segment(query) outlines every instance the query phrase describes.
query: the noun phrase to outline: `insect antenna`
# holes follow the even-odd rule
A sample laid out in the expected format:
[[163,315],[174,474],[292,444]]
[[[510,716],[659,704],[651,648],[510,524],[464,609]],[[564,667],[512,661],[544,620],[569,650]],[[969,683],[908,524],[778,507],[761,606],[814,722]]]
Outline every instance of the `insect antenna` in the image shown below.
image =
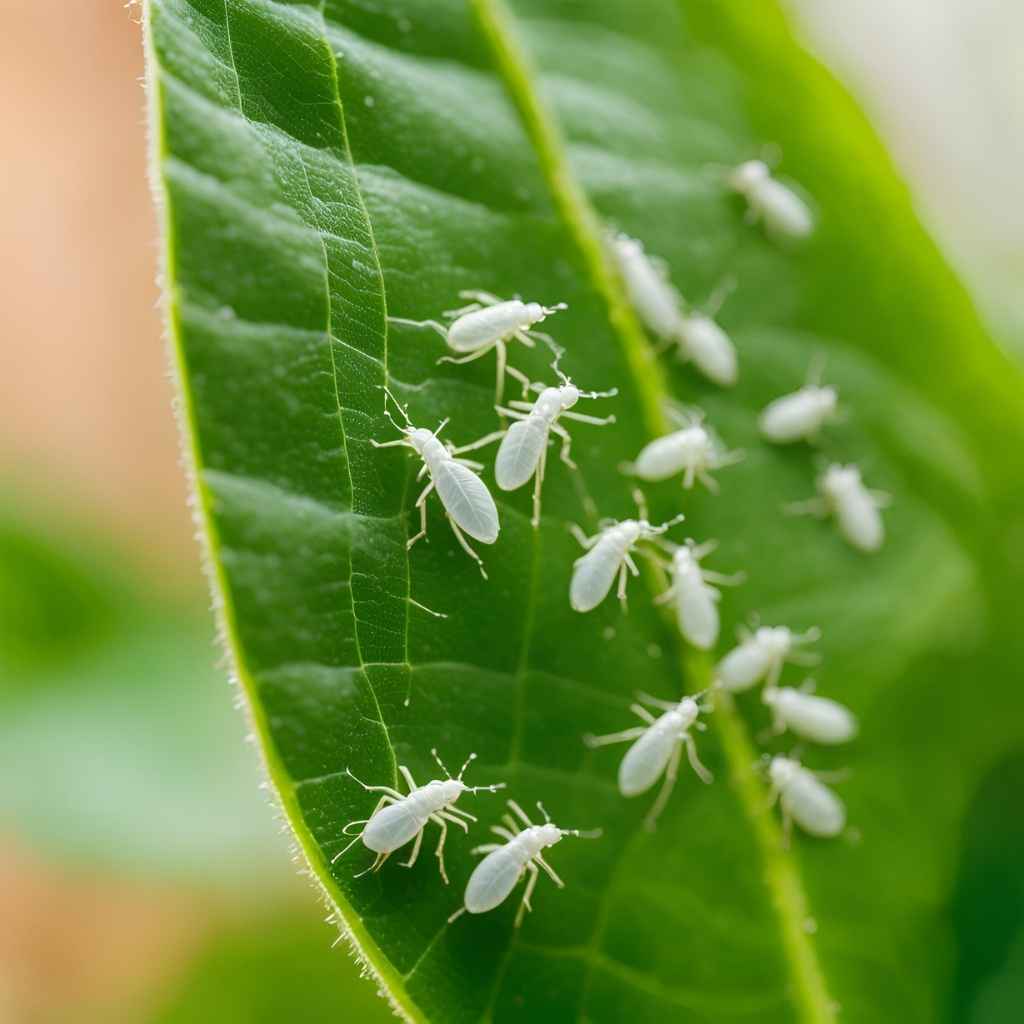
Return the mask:
[[605,398],[616,397],[619,392],[617,386],[605,391],[596,391],[580,392],[580,397],[597,399],[600,398]]
[[546,824],[551,824],[552,820],[550,816],[540,801],[538,801],[537,806],[544,818]]
[[496,792],[507,787],[506,783],[502,782],[502,783],[493,784],[473,787],[465,787],[465,792],[474,793],[483,791],[490,792]]
[[644,521],[649,521],[649,511],[645,497],[643,493],[639,488],[635,488],[632,493],[633,500],[637,506],[639,518]]
[[678,513],[676,516],[656,527],[649,527],[656,534],[661,534],[666,532],[674,526],[685,520],[685,513]]
[[599,828],[589,830],[569,829],[560,829],[562,836],[572,836],[587,839],[593,839],[600,838],[603,834],[603,830]]
[[[450,773],[443,762],[440,758],[436,748],[431,748],[431,755],[444,773],[447,779],[452,779]],[[475,756],[472,754],[470,759]],[[461,778],[461,772],[459,777]]]
[[440,423],[433,433],[435,438],[437,438],[450,421],[450,417],[445,417]]
[[707,317],[714,319],[728,297],[737,288],[737,280],[734,275],[728,274],[718,283],[709,296],[704,306],[704,312]]
[[461,780],[465,772],[472,761],[476,759],[477,754],[474,752],[469,754],[466,760],[460,769],[456,779]]

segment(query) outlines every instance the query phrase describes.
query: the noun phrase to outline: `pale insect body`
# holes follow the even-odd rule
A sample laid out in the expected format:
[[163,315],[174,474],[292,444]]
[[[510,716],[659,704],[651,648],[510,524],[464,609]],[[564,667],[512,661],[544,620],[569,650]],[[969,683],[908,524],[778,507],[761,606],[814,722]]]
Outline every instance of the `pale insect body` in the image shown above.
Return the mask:
[[820,385],[820,362],[814,361],[810,367],[806,384],[796,391],[782,396],[769,403],[762,411],[759,418],[759,429],[764,439],[777,444],[786,444],[804,440],[813,440],[824,425],[837,416],[838,396],[836,388]]
[[777,687],[766,688],[762,695],[763,702],[771,709],[773,720],[773,732],[781,733],[788,729],[800,737],[820,744],[833,745],[847,742],[855,736],[858,728],[857,719],[847,707],[836,701],[812,694],[813,685],[809,680],[803,688]]
[[493,349],[497,359],[495,403],[501,403],[504,387],[504,379],[506,372],[520,382],[526,395],[530,379],[507,363],[507,343],[517,341],[530,348],[534,347],[535,340],[542,340],[557,357],[562,351],[551,337],[532,328],[554,313],[567,308],[565,302],[548,307],[535,302],[524,302],[518,299],[504,300],[487,292],[468,290],[459,293],[460,298],[472,300],[467,306],[445,312],[447,325],[433,320],[417,321],[389,316],[389,322],[419,327],[428,327],[437,331],[457,356],[443,356],[437,361],[462,365],[483,357]]
[[831,464],[818,479],[819,498],[786,506],[790,514],[813,514],[822,517],[831,515],[834,519],[840,535],[852,546],[865,553],[874,553],[880,549],[884,541],[884,527],[880,512],[891,500],[887,493],[866,489],[857,465]]
[[762,160],[748,160],[729,172],[728,179],[729,186],[746,199],[748,206],[748,219],[752,222],[763,221],[770,234],[784,238],[801,239],[809,236],[814,230],[814,217],[807,203],[794,191],[774,178],[768,165]]
[[792,758],[778,755],[771,759],[769,770],[773,800],[778,799],[781,805],[787,843],[793,821],[811,835],[827,838],[839,835],[846,826],[846,811],[843,802],[821,779],[826,773],[814,773]]
[[713,431],[703,424],[704,415],[701,410],[688,410],[670,406],[666,411],[681,429],[651,441],[640,452],[635,461],[621,465],[622,471],[648,482],[658,482],[682,473],[682,488],[691,489],[698,480],[712,493],[718,493],[718,484],[710,474],[714,471],[734,464],[744,459],[743,451],[727,451]]
[[615,423],[615,417],[598,418],[570,411],[580,398],[615,397],[617,389],[601,392],[582,392],[557,368],[557,359],[554,368],[562,382],[560,386],[552,387],[531,384],[531,389],[540,392],[535,402],[511,401],[508,408],[497,406],[499,413],[515,421],[510,427],[493,433],[462,449],[468,451],[501,439],[495,465],[495,478],[500,489],[512,492],[534,478],[532,525],[536,528],[540,521],[542,487],[545,475],[549,437],[553,433],[562,440],[560,458],[572,470],[578,469],[571,457],[571,435],[558,421],[563,418],[578,422],[601,426]]
[[442,443],[437,436],[449,420],[444,420],[435,431],[413,426],[403,405],[385,388],[385,394],[392,399],[405,420],[405,427],[394,421],[386,407],[385,414],[403,436],[397,440],[383,443],[371,439],[372,446],[379,448],[406,446],[412,448],[424,461],[416,480],[429,474],[430,480],[415,502],[420,511],[420,531],[406,542],[409,549],[426,534],[426,501],[432,491],[436,490],[457,541],[477,564],[483,576],[487,577],[482,561],[466,540],[464,533],[483,544],[494,544],[500,531],[497,508],[487,487],[473,470],[482,468],[481,464],[458,458],[460,452],[473,448],[461,449]]
[[621,234],[609,236],[609,247],[625,286],[628,298],[647,329],[664,342],[670,343],[677,338],[681,316],[682,299],[670,281],[664,263],[648,255],[640,241]]
[[742,573],[727,576],[704,569],[700,561],[717,548],[717,540],[698,545],[690,538],[683,546],[664,545],[671,555],[671,560],[664,566],[671,576],[671,586],[654,600],[658,604],[672,602],[676,613],[677,623],[684,640],[700,650],[711,650],[715,645],[719,636],[720,621],[718,607],[720,595],[715,586],[738,585],[746,576]]
[[587,537],[575,523],[571,527],[573,534],[586,551],[574,564],[570,587],[570,603],[573,610],[587,612],[595,608],[604,600],[618,575],[617,597],[625,608],[627,573],[638,576],[640,572],[630,554],[640,541],[661,535],[684,518],[682,513],[657,527],[650,525],[642,495],[635,491],[634,496],[640,512],[639,520],[607,521],[597,536]]
[[[644,721],[644,725],[603,736],[584,736],[584,742],[591,748],[622,742],[633,741],[620,764],[618,775],[619,793],[628,798],[647,792],[664,775],[662,787],[645,821],[647,829],[653,829],[675,786],[683,745],[694,771],[703,782],[710,783],[714,778],[699,760],[691,729],[703,730],[706,726],[696,720],[702,709],[698,702],[699,694],[674,703],[663,701],[645,694],[637,694],[638,701],[629,708]],[[642,704],[660,708],[664,712],[656,718]]]
[[678,338],[681,357],[690,359],[703,374],[714,383],[722,387],[733,387],[738,380],[738,361],[735,347],[730,337],[716,321],[707,312],[687,311],[681,318],[678,329]]
[[821,636],[817,627],[797,635],[786,627],[759,627],[753,632],[743,631],[738,645],[721,659],[716,668],[716,685],[728,691],[737,692],[747,690],[765,680],[769,689],[777,684],[784,663],[788,661],[800,664],[814,664],[817,660],[813,655],[801,653],[794,648],[814,642]]
[[532,910],[530,900],[541,869],[545,872],[559,888],[564,888],[564,883],[543,857],[544,851],[568,836],[596,839],[601,833],[599,829],[589,832],[562,829],[552,823],[542,805],[537,803],[545,819],[544,825],[535,825],[515,801],[506,802],[512,813],[502,816],[503,826],[493,826],[490,830],[505,842],[485,844],[474,849],[473,853],[486,855],[470,876],[464,895],[464,905],[448,918],[450,924],[464,913],[479,914],[492,910],[505,901],[525,873],[529,876],[515,920],[515,928],[519,927],[526,911]]
[[438,756],[436,750],[431,750],[432,755],[445,773],[446,779],[433,780],[421,787],[416,784],[408,768],[402,764],[398,769],[410,790],[406,795],[389,786],[370,786],[360,781],[346,768],[346,773],[367,791],[383,793],[370,818],[348,822],[341,834],[349,836],[351,826],[364,826],[354,839],[333,857],[331,863],[335,862],[360,840],[376,857],[370,866],[354,877],[359,877],[369,871],[378,871],[391,854],[415,839],[410,859],[401,865],[412,868],[418,857],[426,824],[432,821],[440,826],[440,837],[436,853],[443,882],[448,883],[443,856],[448,823],[454,823],[468,832],[468,821],[477,821],[474,816],[454,806],[462,793],[494,792],[504,787],[504,783],[470,788],[462,780],[465,770],[477,755],[471,754],[456,777],[452,778]]

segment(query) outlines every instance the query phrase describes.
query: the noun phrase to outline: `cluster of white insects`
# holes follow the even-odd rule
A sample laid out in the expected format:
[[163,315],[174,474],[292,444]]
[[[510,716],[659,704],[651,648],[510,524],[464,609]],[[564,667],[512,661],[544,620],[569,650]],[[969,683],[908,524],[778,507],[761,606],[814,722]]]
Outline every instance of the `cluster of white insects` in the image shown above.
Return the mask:
[[[532,526],[539,527],[549,444],[557,438],[562,463],[575,471],[566,421],[598,426],[614,424],[614,415],[598,417],[574,411],[580,399],[612,399],[618,391],[582,391],[559,369],[562,347],[535,326],[565,308],[472,291],[459,293],[470,304],[444,313],[445,321],[392,319],[396,323],[436,330],[451,352],[439,360],[463,365],[496,351],[495,411],[501,419],[500,429],[462,447],[438,439],[448,420],[432,430],[414,425],[405,406],[385,387],[385,414],[402,436],[375,447],[409,446],[422,462],[417,479],[428,479],[415,504],[420,514],[420,530],[407,541],[410,548],[427,534],[427,497],[436,492],[457,541],[487,577],[483,562],[468,540],[493,545],[501,531],[497,505],[479,474],[485,466],[463,456],[499,441],[493,472],[499,489],[511,492],[533,481]],[[832,746],[854,738],[857,720],[845,706],[814,693],[811,679],[797,688],[779,685],[785,663],[816,664],[817,657],[803,649],[820,638],[817,628],[798,634],[781,625],[741,630],[738,644],[716,663],[713,684],[706,691],[670,703],[640,692],[630,709],[642,722],[612,735],[583,737],[590,748],[629,741],[618,771],[618,790],[627,799],[661,786],[645,821],[652,829],[676,783],[684,749],[692,769],[705,784],[713,779],[699,758],[693,733],[707,728],[699,717],[721,701],[758,686],[772,720],[772,735],[788,731],[801,740]],[[703,567],[717,542],[673,544],[664,535],[684,518],[682,513],[656,526],[650,522],[643,494],[636,489],[637,519],[601,520],[591,537],[574,524],[569,527],[585,551],[572,566],[568,602],[583,614],[601,605],[613,588],[625,608],[629,575],[639,575],[638,552],[662,569],[669,582],[655,603],[671,605],[680,633],[691,646],[709,652],[719,641],[719,587],[742,583],[745,574],[724,575]],[[663,349],[672,348],[718,386],[731,387],[739,378],[735,344],[714,318],[732,281],[719,288],[704,310],[689,308],[671,282],[664,264],[648,255],[639,240],[609,232],[606,246],[638,315]],[[376,857],[364,871],[378,871],[391,853],[413,843],[406,867],[416,863],[427,823],[437,823],[441,832],[436,852],[443,881],[448,882],[443,853],[449,823],[467,831],[476,818],[455,804],[464,793],[495,792],[505,783],[470,788],[462,780],[472,754],[454,779],[432,751],[445,776],[418,787],[406,766],[398,767],[409,792],[358,782],[365,790],[382,794],[370,818],[349,823],[342,833],[360,830],[333,860],[361,841]],[[601,832],[561,829],[538,803],[544,824],[535,824],[515,800],[507,800],[509,812],[490,830],[501,840],[472,849],[485,856],[469,878],[462,905],[450,918],[487,912],[503,903],[523,876],[528,876],[516,921],[519,926],[542,870],[560,887],[564,885],[543,854],[566,836],[597,837]],[[621,472],[646,483],[678,477],[687,491],[699,483],[714,494],[719,486],[712,474],[743,459],[743,452],[728,450],[697,410],[673,407],[665,411],[676,429],[646,445]],[[885,536],[880,514],[888,496],[866,489],[856,466],[832,464],[821,471],[816,498],[786,506],[790,514],[832,515],[842,539],[863,552],[878,551]],[[845,829],[845,808],[822,775],[803,766],[795,756],[764,757],[773,798],[781,803],[787,843],[792,822],[815,836],[836,836]],[[765,162],[753,159],[732,170],[725,180],[748,204],[748,221],[762,221],[775,236],[801,238],[813,231],[813,214],[798,194],[774,178]],[[803,387],[766,405],[757,421],[762,438],[775,445],[813,440],[838,411],[838,392],[820,382],[820,368],[813,368]],[[538,340],[551,349],[557,385],[536,384],[508,363],[508,346],[515,341],[532,348]],[[506,374],[519,383],[523,397],[503,402]],[[390,399],[402,421],[391,416]]]

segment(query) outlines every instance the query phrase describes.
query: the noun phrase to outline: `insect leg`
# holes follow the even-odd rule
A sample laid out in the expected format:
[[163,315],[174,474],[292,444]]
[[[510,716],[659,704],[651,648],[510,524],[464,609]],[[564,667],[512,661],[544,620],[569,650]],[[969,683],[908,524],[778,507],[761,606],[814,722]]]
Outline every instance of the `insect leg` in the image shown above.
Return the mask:
[[468,834],[469,828],[468,823],[464,820],[453,815],[447,810],[447,809],[436,812],[435,811],[436,817],[455,824],[460,827]]
[[418,507],[420,511],[420,528],[419,532],[409,539],[406,544],[406,549],[408,550],[420,539],[427,535],[427,521],[426,500],[434,487],[434,483],[432,479],[417,500],[414,507]]
[[501,304],[504,300],[493,294],[482,290],[463,290],[459,292],[459,297],[471,300],[485,306],[491,306]]
[[423,839],[424,829],[421,829],[417,834],[410,857],[407,862],[401,862],[401,866],[409,868],[413,867],[418,857]]
[[410,793],[414,790],[418,788],[413,778],[409,769],[403,765],[399,765],[398,770],[403,777],[409,789]]
[[622,607],[624,613],[628,613],[627,587],[628,573],[626,563],[624,559],[619,568],[618,576],[617,597]]
[[700,760],[696,749],[696,745],[692,737],[688,733],[683,740],[686,746],[688,759],[693,770],[704,783],[709,785],[713,780],[713,775],[703,764]]
[[572,459],[570,453],[572,440],[571,436],[565,428],[556,423],[551,426],[552,432],[556,434],[562,441],[560,455],[560,459],[570,468],[574,470],[578,468],[576,463]]
[[570,533],[584,549],[588,550],[596,544],[600,538],[599,534],[592,537],[587,536],[578,524],[570,523],[568,527]]
[[655,597],[653,603],[656,605],[662,605],[668,603],[676,597],[677,589],[674,585]]
[[361,872],[357,873],[353,878],[358,878],[370,872],[374,872],[378,871],[386,860],[390,855],[390,853],[379,853],[373,863]]
[[466,552],[477,564],[483,578],[488,579],[487,573],[481,559],[466,540],[461,530],[453,519],[449,516],[448,518],[454,534],[459,544]]
[[496,354],[496,373],[495,406],[502,404],[504,390],[504,380],[507,363],[507,350],[503,341],[499,339],[495,344]]
[[527,376],[512,366],[506,364],[505,371],[520,383],[524,400],[528,394],[531,382]]
[[681,743],[676,743],[667,763],[664,781],[655,802],[647,816],[644,823],[646,830],[651,831],[655,830],[657,820],[667,803],[676,782],[681,754]]
[[839,769],[830,771],[824,770],[815,770],[811,772],[816,778],[824,782],[831,783],[840,783],[849,779],[850,775],[849,769]]
[[686,467],[683,478],[682,487],[688,490],[692,488],[695,476],[695,468],[691,465]]
[[452,805],[450,805],[445,808],[444,813],[450,815],[461,817],[473,822],[478,820],[475,816],[459,808]]
[[807,500],[787,503],[783,505],[783,510],[786,515],[795,516],[810,515],[819,518],[824,518],[827,514],[828,510],[825,501],[820,498],[812,498]]
[[443,311],[443,315],[447,318],[456,319],[468,313],[474,312],[482,308],[481,303],[477,302],[472,302],[464,306],[453,309]]
[[459,358],[447,355],[440,357],[437,361],[438,364],[443,363],[449,363],[455,365],[463,365],[474,361],[488,354],[493,345],[485,345],[480,348],[463,357]]
[[[504,406],[496,405],[495,410],[500,417],[505,417],[517,420],[524,420],[528,418],[527,414],[515,411],[511,408]],[[530,403],[522,403],[527,406]],[[513,403],[509,403],[511,406]]]
[[662,700],[642,691],[636,691],[635,695],[638,701],[665,710],[675,710],[678,706],[678,702],[673,702]]
[[717,495],[720,490],[719,483],[704,470],[696,470],[696,478],[705,486],[710,493]]
[[624,556],[623,561],[624,565],[628,568],[630,573],[635,577],[639,575],[639,570],[628,551]]
[[589,734],[584,735],[583,740],[586,746],[593,748],[637,739],[647,731],[647,726],[639,726],[611,734],[597,736]]
[[560,417],[570,420],[587,424],[600,426],[614,424],[616,421],[614,414],[607,417],[596,417],[573,411],[562,412]]
[[537,864],[541,867],[556,885],[560,888],[564,888],[565,884],[545,859],[542,854],[538,854],[534,859]]
[[540,523],[541,509],[541,493],[546,465],[547,451],[546,446],[541,449],[534,475],[533,513],[531,519],[531,524],[535,530],[538,528]]
[[438,859],[439,870],[444,883],[448,886],[449,882],[446,870],[443,856],[444,846],[447,834],[447,824],[444,818],[436,814],[432,814],[429,819],[440,825],[441,832],[439,842],[435,854]]
[[351,773],[350,769],[346,768],[345,773],[367,791],[375,791],[384,793],[393,798],[400,801],[405,799],[405,795],[391,787],[385,786],[373,786],[365,784]]
[[501,844],[492,843],[488,844],[484,844],[473,848],[469,851],[473,855],[487,854],[503,848]]
[[436,331],[441,337],[447,339],[447,328],[438,322],[433,320],[426,320],[420,321],[388,316],[388,323],[421,328],[429,328]]
[[361,839],[363,833],[359,833],[341,850],[332,857],[330,863],[333,864],[339,859]]
[[498,430],[486,435],[478,440],[469,444],[456,447],[451,447],[449,450],[453,456],[476,450],[490,444],[494,441],[504,437],[507,432],[506,430]]
[[515,918],[514,927],[520,927],[526,911],[533,911],[529,901],[537,881],[539,874],[537,867],[532,863],[528,862],[525,866],[529,876],[526,884],[521,902]]
[[718,586],[732,586],[739,585],[745,582],[747,578],[746,573],[741,571],[730,575],[722,574],[714,571],[702,570],[701,575],[705,582],[714,584]]
[[630,710],[635,714],[642,718],[646,723],[650,725],[655,723],[657,719],[652,714],[639,704],[635,703],[630,706]]
[[528,827],[532,827],[533,823],[519,804],[515,801],[511,799],[507,801],[507,805],[522,822]]
[[513,833],[506,828],[499,826],[491,826],[490,831],[506,841],[511,841],[515,837]]

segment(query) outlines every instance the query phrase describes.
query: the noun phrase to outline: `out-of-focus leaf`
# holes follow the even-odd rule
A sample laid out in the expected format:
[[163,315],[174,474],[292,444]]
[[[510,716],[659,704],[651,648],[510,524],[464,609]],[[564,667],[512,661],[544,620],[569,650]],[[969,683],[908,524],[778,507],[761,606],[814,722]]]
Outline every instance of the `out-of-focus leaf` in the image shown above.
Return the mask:
[[50,855],[121,872],[179,877],[199,884],[238,885],[264,881],[287,863],[287,845],[273,835],[273,814],[259,791],[256,754],[241,742],[245,726],[231,707],[232,699],[214,642],[211,619],[201,607],[157,595],[119,566],[121,557],[113,545],[86,540],[76,527],[9,517],[0,522],[0,816],[0,827]]

